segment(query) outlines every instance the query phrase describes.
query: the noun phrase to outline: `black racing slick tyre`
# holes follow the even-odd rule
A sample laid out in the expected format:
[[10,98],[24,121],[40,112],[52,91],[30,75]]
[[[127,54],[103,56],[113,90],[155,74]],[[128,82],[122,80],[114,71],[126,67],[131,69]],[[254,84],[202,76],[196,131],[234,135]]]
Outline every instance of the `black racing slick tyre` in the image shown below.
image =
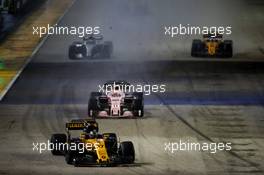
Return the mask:
[[191,56],[194,57],[199,57],[201,55],[202,47],[202,41],[200,40],[196,40],[198,39],[194,40],[193,39],[191,51]]
[[[71,44],[73,45],[70,45],[68,53],[69,59],[74,60],[80,59],[82,58],[86,58],[87,52],[85,45],[78,46],[78,48],[75,44]],[[77,54],[81,54],[83,56],[81,57],[77,57]]]
[[65,160],[67,164],[73,164],[74,159],[75,157],[75,153],[74,152],[69,150],[69,151],[66,152],[65,156]]
[[67,140],[67,136],[64,134],[53,134],[51,137],[50,141],[52,145],[51,149],[51,153],[54,155],[63,155],[64,151],[65,151],[63,145],[64,144],[65,144]]
[[110,58],[112,54],[113,50],[113,43],[110,41],[106,41],[105,40],[104,45],[102,53],[103,51],[103,57],[108,58]]
[[97,97],[101,96],[101,93],[99,92],[93,92],[90,94],[90,98],[88,102],[88,110],[87,112],[89,117],[95,118],[98,111],[98,102]]
[[144,115],[144,100],[143,93],[136,93],[132,94],[137,98],[134,100],[134,109],[133,107],[134,111],[134,115],[138,117],[143,117]]
[[143,117],[144,115],[144,109],[145,108],[141,107],[142,108],[135,111],[135,116],[139,117]]
[[69,47],[69,51],[68,52],[69,59],[73,60],[76,59],[77,59],[75,55],[75,46],[73,45]]
[[135,159],[135,152],[133,144],[131,141],[124,141],[126,142],[121,142],[120,145],[119,150],[118,152],[121,159],[123,163],[125,163],[129,164],[134,163]]
[[88,116],[94,118],[96,114],[97,110],[97,100],[92,98],[88,100],[90,101],[87,103],[89,103],[88,106]]
[[224,49],[223,47],[224,52],[224,56],[225,58],[229,58],[233,57],[233,42],[230,40],[225,40],[224,43]]

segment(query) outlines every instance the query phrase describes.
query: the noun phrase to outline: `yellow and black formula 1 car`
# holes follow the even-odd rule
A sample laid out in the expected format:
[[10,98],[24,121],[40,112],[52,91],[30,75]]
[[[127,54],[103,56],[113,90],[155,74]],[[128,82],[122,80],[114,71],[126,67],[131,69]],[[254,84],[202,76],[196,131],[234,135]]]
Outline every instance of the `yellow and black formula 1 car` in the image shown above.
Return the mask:
[[[135,152],[133,144],[131,141],[125,141],[119,143],[117,137],[115,133],[108,133],[98,134],[98,123],[93,120],[85,119],[78,120],[73,120],[66,124],[66,134],[52,134],[50,142],[52,144],[51,149],[51,153],[54,155],[64,155],[67,163],[75,166],[90,165],[100,165],[109,166],[121,164],[133,164],[135,160]],[[82,130],[78,137],[72,137],[73,130]]]
[[197,39],[193,40],[192,44],[191,55],[191,56],[196,57],[216,57],[229,58],[233,56],[233,44],[232,40],[223,40],[223,35],[219,34],[216,35],[216,36],[212,34],[205,34],[207,35],[203,35],[203,40]]

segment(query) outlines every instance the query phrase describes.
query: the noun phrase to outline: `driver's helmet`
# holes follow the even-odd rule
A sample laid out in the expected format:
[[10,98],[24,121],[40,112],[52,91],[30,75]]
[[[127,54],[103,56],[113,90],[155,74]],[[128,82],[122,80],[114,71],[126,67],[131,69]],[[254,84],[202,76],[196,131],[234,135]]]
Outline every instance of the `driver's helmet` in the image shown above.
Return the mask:
[[96,138],[97,134],[97,131],[95,129],[91,129],[91,127],[85,127],[83,130],[83,134],[85,139],[92,139]]
[[89,133],[85,133],[86,138],[91,139],[93,139],[97,138],[97,134],[96,130],[92,130],[94,131],[90,131]]
[[91,131],[90,130],[89,137],[91,139],[92,139],[96,138],[97,134],[95,130]]

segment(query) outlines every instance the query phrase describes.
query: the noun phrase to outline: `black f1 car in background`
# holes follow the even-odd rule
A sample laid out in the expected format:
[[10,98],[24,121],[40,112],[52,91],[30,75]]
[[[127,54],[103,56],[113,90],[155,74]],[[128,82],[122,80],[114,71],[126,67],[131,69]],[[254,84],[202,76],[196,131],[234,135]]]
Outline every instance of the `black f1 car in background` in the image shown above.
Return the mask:
[[212,34],[206,34],[208,35],[203,35],[203,40],[197,39],[193,40],[192,44],[191,55],[191,56],[196,57],[216,57],[229,58],[233,56],[233,42],[230,40],[223,40],[223,35],[217,34],[216,36]]
[[88,115],[93,118],[98,117],[143,117],[144,113],[144,102],[143,93],[141,92],[130,92],[128,88],[130,88],[130,84],[124,81],[110,81],[104,84],[104,92],[93,92],[90,94],[90,98],[88,104]]
[[[135,152],[133,144],[131,141],[118,142],[117,135],[114,133],[108,133],[98,134],[98,123],[93,120],[85,119],[77,119],[70,122],[66,124],[66,134],[53,134],[50,141],[54,145],[51,151],[52,155],[64,155],[67,163],[75,166],[88,165],[106,165],[130,164],[134,163],[135,159]],[[72,137],[72,130],[80,130],[82,131],[78,137]],[[69,147],[64,146],[68,145]],[[79,146],[82,145],[82,147]]]
[[25,13],[31,10],[30,9],[29,7],[32,6],[32,7],[39,1],[29,0],[0,0],[0,8],[6,10],[10,14],[16,15]]
[[69,58],[72,59],[92,58],[98,57],[101,58],[110,58],[112,54],[113,50],[113,45],[111,41],[104,41],[103,43],[103,38],[102,36],[94,35],[88,35],[83,37],[83,41],[72,42],[74,43],[70,45],[69,50]]

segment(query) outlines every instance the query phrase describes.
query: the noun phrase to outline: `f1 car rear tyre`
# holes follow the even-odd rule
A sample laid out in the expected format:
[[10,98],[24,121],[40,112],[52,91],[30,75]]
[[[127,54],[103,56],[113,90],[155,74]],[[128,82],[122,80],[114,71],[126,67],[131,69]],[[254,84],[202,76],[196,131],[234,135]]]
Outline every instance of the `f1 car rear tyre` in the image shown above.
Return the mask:
[[119,155],[121,158],[124,164],[125,163],[129,163],[127,164],[134,163],[135,159],[135,152],[133,144],[131,141],[124,141],[126,142],[122,142],[120,143],[119,152],[118,150]]
[[199,57],[201,55],[202,49],[202,41],[200,40],[195,39],[194,41],[193,39],[191,51],[191,56],[194,57]]
[[69,54],[69,59],[76,59],[75,54],[75,46],[71,46],[70,45],[69,50],[68,56]]
[[88,109],[88,116],[90,117],[94,117],[97,110],[97,100],[95,99],[91,99],[89,100]]
[[224,56],[225,58],[229,58],[233,56],[233,44],[232,40],[225,40],[224,43],[224,49],[223,47],[224,52]]
[[64,134],[54,134],[52,135],[50,140],[53,145],[53,147],[51,151],[52,154],[55,155],[62,155],[65,150],[63,150],[63,145],[60,146],[62,147],[58,147],[59,144],[62,143],[66,143],[67,139],[67,136]]
[[112,54],[113,50],[113,43],[110,41],[106,41],[105,40],[104,45],[102,53],[103,51],[103,57],[108,58],[110,58]]
[[97,97],[98,97],[102,94],[99,92],[91,92],[90,97],[88,104],[88,116],[94,118],[95,118],[98,111]]

